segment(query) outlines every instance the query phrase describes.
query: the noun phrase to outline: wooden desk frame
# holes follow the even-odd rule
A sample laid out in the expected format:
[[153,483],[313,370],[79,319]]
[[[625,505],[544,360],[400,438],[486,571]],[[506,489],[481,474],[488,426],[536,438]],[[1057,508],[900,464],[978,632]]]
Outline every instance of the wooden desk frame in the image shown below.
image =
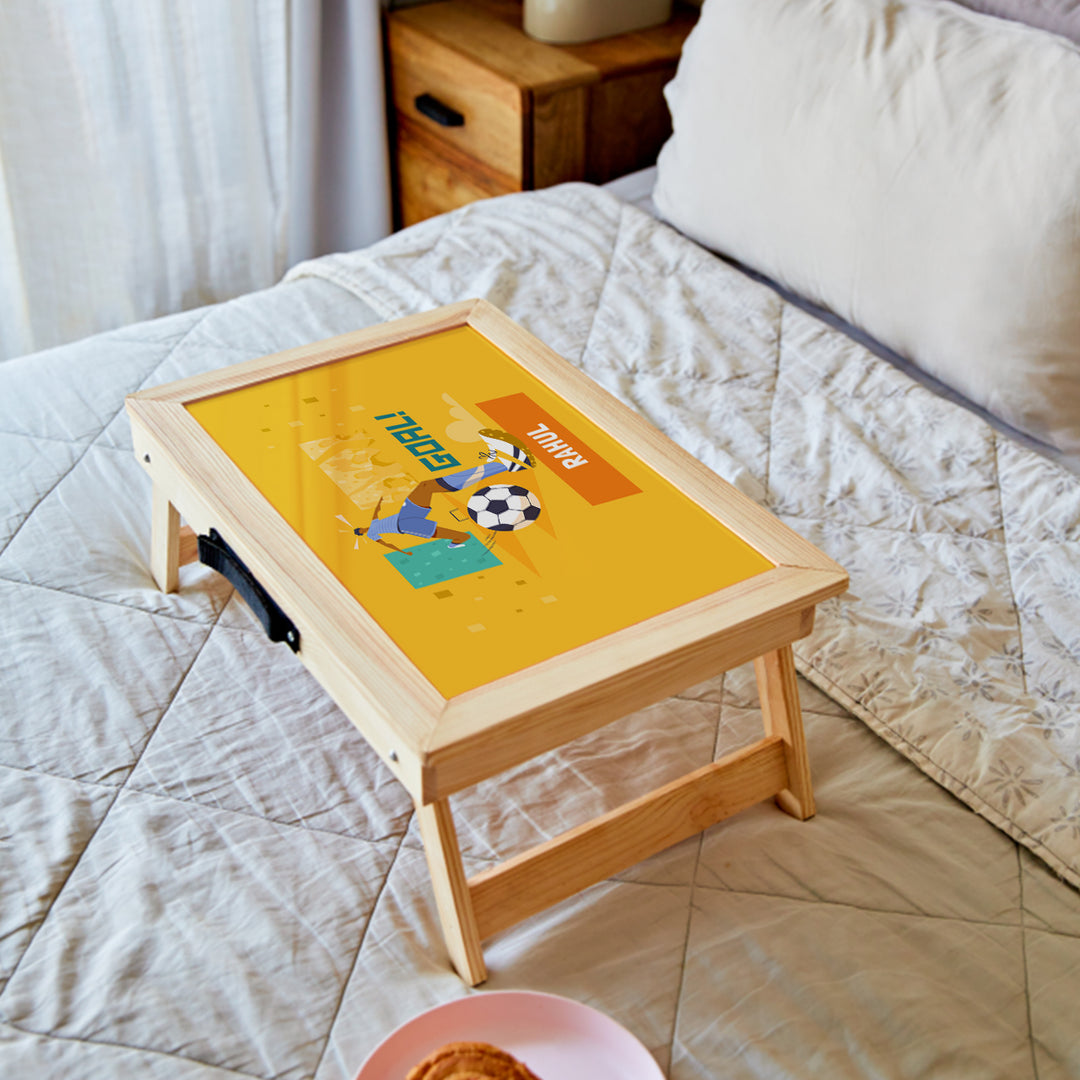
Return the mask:
[[[811,632],[815,605],[846,590],[848,577],[841,567],[717,476],[486,301],[468,301],[134,394],[126,400],[137,454],[153,481],[151,570],[164,592],[178,588],[178,566],[194,557],[191,534],[217,529],[299,628],[300,657],[414,799],[450,960],[471,986],[487,978],[480,942],[495,933],[759,801],[770,798],[800,821],[814,814],[814,802],[790,644]],[[190,401],[465,325],[482,334],[767,558],[775,568],[469,692],[445,700],[185,409]],[[448,796],[749,659],[754,661],[763,706],[763,739],[466,880]]]

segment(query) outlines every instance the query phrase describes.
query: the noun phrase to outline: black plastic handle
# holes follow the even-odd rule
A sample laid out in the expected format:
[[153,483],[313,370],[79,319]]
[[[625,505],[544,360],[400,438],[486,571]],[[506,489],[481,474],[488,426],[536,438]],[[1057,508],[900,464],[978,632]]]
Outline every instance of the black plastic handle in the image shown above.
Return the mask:
[[466,120],[462,114],[428,93],[424,93],[415,98],[414,105],[419,112],[442,126],[449,127],[463,126]]
[[225,576],[245,601],[259,620],[271,641],[285,641],[295,654],[300,648],[300,635],[295,625],[285,614],[215,529],[211,529],[208,535],[198,535],[198,549],[199,561]]

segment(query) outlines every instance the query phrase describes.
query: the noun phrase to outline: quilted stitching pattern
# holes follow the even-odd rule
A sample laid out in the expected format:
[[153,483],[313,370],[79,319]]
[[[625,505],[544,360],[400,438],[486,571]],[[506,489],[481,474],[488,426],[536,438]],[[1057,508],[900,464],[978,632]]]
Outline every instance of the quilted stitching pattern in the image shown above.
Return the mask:
[[[98,1078],[350,1077],[381,1037],[419,1010],[468,992],[447,968],[407,797],[288,651],[267,644],[248,613],[212,574],[185,566],[178,595],[161,597],[146,570],[148,487],[131,457],[121,398],[130,390],[470,295],[488,296],[747,492],[855,568],[854,600],[831,605],[802,651],[802,668],[933,774],[1017,731],[1045,749],[1067,748],[1076,668],[1068,589],[1080,509],[1075,480],[952,411],[725,265],[592,188],[572,187],[480,205],[402,233],[370,251],[302,268],[291,284],[219,307],[154,322],[0,367],[0,448],[9,464],[0,512],[0,1073]],[[1080,1050],[1071,1014],[1080,977],[1080,901],[1038,862],[960,806],[810,684],[802,686],[820,816],[801,826],[764,805],[603,883],[490,943],[491,989],[530,986],[598,1005],[635,1031],[672,1077],[1007,1075],[1073,1077]],[[759,722],[752,676],[742,668],[634,715],[455,800],[468,867],[475,870],[752,738]],[[1049,781],[987,768],[986,785],[1002,817],[1048,804]],[[886,435],[899,422],[933,454],[906,452]],[[920,737],[918,724],[931,713],[951,726]],[[912,568],[931,563],[933,580],[907,582]],[[1054,840],[1070,841],[1067,800]],[[1033,686],[1043,713],[1032,725]]]

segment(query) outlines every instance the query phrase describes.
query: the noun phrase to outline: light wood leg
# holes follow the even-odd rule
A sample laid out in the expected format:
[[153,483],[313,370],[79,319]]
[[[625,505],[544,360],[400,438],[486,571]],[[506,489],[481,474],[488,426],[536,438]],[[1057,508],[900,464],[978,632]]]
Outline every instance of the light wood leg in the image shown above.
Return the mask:
[[487,975],[468,883],[466,879],[448,800],[442,799],[430,804],[415,804],[440,920],[451,961],[464,982],[474,986],[486,980]]
[[802,821],[814,816],[815,807],[792,649],[789,645],[757,658],[754,663],[766,734],[774,734],[783,738],[788,775],[788,786],[776,796],[777,806]]
[[470,893],[479,932],[484,939],[752,805],[779,792],[788,779],[782,738],[768,735],[759,742],[735,752],[484,871],[469,879]]
[[151,572],[159,588],[166,593],[175,592],[179,586],[180,538],[180,514],[156,484],[153,488],[152,504],[151,557]]

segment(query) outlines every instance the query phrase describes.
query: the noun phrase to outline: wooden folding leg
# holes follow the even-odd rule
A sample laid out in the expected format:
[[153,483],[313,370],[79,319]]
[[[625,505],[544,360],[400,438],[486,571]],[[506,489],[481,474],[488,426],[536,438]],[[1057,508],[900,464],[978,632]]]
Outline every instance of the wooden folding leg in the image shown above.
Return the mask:
[[780,791],[787,778],[782,738],[768,735],[759,742],[732,753],[503,862],[480,872],[469,881],[473,909],[481,937],[486,938],[556,903]]
[[166,593],[177,591],[179,583],[178,569],[180,562],[180,514],[163,493],[158,485],[154,483],[152,499],[151,557],[151,572],[159,588]]
[[774,734],[783,738],[788,774],[788,786],[776,796],[777,806],[802,821],[814,816],[815,808],[792,649],[789,645],[757,658],[754,663],[766,734]]
[[470,985],[476,985],[486,980],[487,976],[468,883],[466,879],[448,800],[442,799],[430,804],[415,804],[437,907],[451,961],[461,977]]

